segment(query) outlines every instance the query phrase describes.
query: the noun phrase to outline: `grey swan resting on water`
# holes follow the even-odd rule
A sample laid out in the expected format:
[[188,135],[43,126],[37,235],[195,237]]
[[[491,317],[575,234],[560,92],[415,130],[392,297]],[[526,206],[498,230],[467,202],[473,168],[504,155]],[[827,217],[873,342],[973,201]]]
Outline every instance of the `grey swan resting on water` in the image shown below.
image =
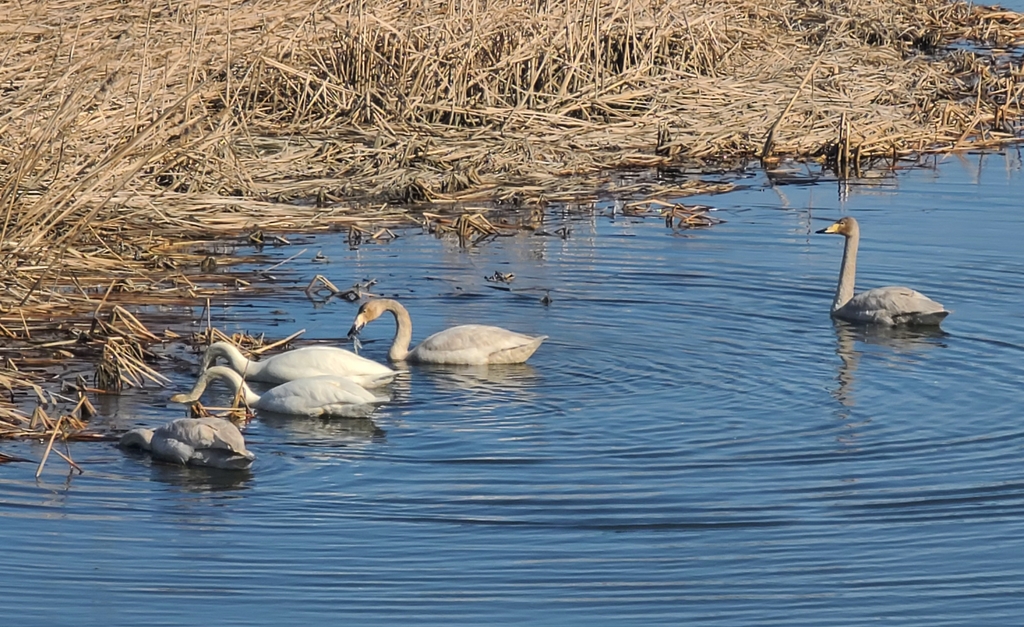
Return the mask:
[[211,380],[218,379],[227,382],[236,395],[240,392],[245,403],[253,409],[280,414],[313,417],[366,417],[374,411],[377,405],[391,400],[385,396],[376,396],[346,377],[327,375],[295,379],[274,387],[261,395],[254,393],[238,373],[224,366],[213,366],[202,373],[192,391],[186,394],[182,393],[171,396],[170,402],[191,404],[199,399]]
[[241,374],[247,380],[278,384],[297,379],[323,375],[344,376],[365,387],[376,387],[387,383],[398,374],[388,367],[340,348],[323,346],[305,347],[288,351],[257,361],[248,360],[237,347],[227,342],[216,342],[208,347],[202,361],[201,371],[205,371],[221,357],[228,361],[232,369]]
[[924,325],[937,326],[949,313],[941,304],[910,288],[901,286],[891,286],[876,288],[854,295],[856,260],[860,237],[858,221],[851,217],[845,217],[817,233],[844,235],[846,239],[839,281],[831,310],[831,317],[849,322],[891,326],[904,325]]
[[393,362],[407,361],[430,364],[459,365],[516,364],[525,362],[548,336],[528,336],[498,327],[472,324],[456,326],[431,335],[413,349],[409,350],[412,334],[412,323],[408,311],[397,301],[389,299],[375,299],[366,302],[360,308],[349,332],[350,337],[356,336],[366,324],[376,319],[385,312],[392,312],[396,321],[396,333],[387,357]]
[[221,418],[183,418],[171,421],[155,429],[136,428],[126,432],[118,442],[121,448],[138,448],[150,452],[153,458],[178,464],[211,467],[226,469],[247,469],[255,458],[254,454],[246,449],[243,436],[234,424]]

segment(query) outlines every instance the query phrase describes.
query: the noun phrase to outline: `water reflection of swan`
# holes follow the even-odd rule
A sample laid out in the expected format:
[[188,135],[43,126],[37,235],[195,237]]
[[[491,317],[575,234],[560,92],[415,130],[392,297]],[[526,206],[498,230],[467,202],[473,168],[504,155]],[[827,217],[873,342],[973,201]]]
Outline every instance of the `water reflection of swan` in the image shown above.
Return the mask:
[[845,217],[817,233],[842,234],[846,239],[840,275],[831,311],[832,317],[851,322],[886,325],[938,325],[949,313],[942,305],[918,292],[904,286],[891,286],[876,288],[854,295],[857,254],[860,236],[858,223],[853,217]]
[[246,380],[279,384],[296,379],[324,375],[346,376],[364,387],[375,387],[386,383],[397,374],[388,367],[340,348],[324,346],[303,347],[275,355],[260,361],[254,361],[247,359],[236,346],[227,342],[216,342],[209,346],[204,354],[200,371],[205,371],[221,357],[226,359],[233,370],[242,374]]
[[[247,469],[227,471],[214,468],[183,467],[164,464],[154,464],[151,469],[153,479],[188,492],[205,493],[222,492],[247,489],[254,475]],[[195,522],[195,518],[190,518],[190,524]],[[204,510],[209,513],[210,509]]]
[[294,416],[261,411],[259,419],[261,425],[307,439],[312,438],[340,443],[368,443],[372,441],[383,441],[386,437],[386,431],[381,428],[369,417],[353,418],[334,418],[330,419],[318,418],[298,419]]
[[938,327],[895,327],[854,325],[837,319],[834,324],[837,341],[836,353],[841,361],[837,376],[838,387],[832,395],[845,407],[852,407],[855,403],[852,395],[856,373],[862,353],[855,347],[858,341],[865,344],[885,346],[899,353],[914,353],[943,345],[941,341],[947,334]]
[[253,392],[238,373],[224,366],[213,366],[201,374],[192,392],[176,394],[170,398],[170,402],[193,403],[199,399],[210,381],[218,379],[228,382],[235,394],[241,393],[244,402],[254,409],[282,414],[314,417],[323,416],[349,417],[366,416],[373,412],[376,405],[389,401],[387,396],[376,396],[347,378],[326,375],[293,380],[272,388],[262,395]]
[[547,336],[532,337],[498,327],[482,325],[459,325],[431,335],[410,351],[409,346],[412,336],[412,322],[408,311],[397,301],[390,299],[376,299],[365,302],[360,308],[349,332],[349,336],[355,336],[368,323],[374,320],[387,311],[392,313],[396,321],[396,333],[387,357],[394,362],[408,361],[423,363],[458,365],[512,364],[525,362],[537,349]]
[[154,459],[184,465],[202,466],[226,469],[244,469],[249,467],[255,458],[254,454],[246,449],[244,438],[235,425],[226,420],[215,418],[184,418],[171,421],[155,429],[136,428],[126,432],[118,442],[121,448],[136,448],[149,452]]
[[513,389],[526,388],[528,383],[536,378],[536,371],[533,367],[526,364],[504,364],[500,365],[453,366],[428,365],[421,368],[431,374],[433,379],[442,386],[447,386],[465,389],[472,389],[481,387]]

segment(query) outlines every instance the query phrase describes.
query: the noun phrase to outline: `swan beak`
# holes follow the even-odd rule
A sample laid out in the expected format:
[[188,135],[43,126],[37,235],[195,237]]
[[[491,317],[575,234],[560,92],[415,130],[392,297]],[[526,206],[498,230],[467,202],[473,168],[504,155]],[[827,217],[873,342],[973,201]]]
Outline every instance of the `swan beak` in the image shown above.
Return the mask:
[[838,228],[839,222],[833,224],[826,228],[816,231],[817,234],[834,234],[838,232]]
[[188,395],[184,393],[180,393],[174,395],[169,398],[169,401],[175,403],[188,403],[193,402]]
[[351,327],[348,333],[348,338],[352,339],[356,338],[361,330],[365,325],[358,317]]

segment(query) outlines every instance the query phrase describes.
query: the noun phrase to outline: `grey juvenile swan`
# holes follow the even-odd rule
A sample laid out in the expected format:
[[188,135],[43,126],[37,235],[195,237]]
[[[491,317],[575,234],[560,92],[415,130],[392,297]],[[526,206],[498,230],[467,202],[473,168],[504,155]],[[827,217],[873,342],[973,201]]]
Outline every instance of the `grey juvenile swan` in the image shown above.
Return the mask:
[[409,350],[412,334],[412,323],[408,311],[397,301],[389,299],[375,299],[366,302],[360,308],[349,332],[350,337],[357,335],[366,324],[376,319],[387,311],[394,315],[396,322],[396,334],[388,355],[389,359],[394,362],[406,361],[433,364],[458,365],[510,364],[524,363],[548,336],[528,336],[498,327],[472,324],[456,326],[431,335],[413,349]]
[[246,449],[243,436],[234,424],[221,418],[183,418],[171,421],[155,429],[136,428],[126,432],[118,442],[121,448],[139,448],[151,453],[153,458],[179,464],[212,467],[227,469],[244,469],[249,467],[256,456]]
[[211,380],[220,379],[228,383],[235,394],[240,392],[245,403],[257,410],[281,414],[314,417],[362,417],[370,415],[377,405],[391,400],[385,396],[376,396],[346,377],[325,375],[295,379],[272,388],[260,396],[253,392],[238,373],[224,366],[213,366],[202,373],[192,391],[171,396],[170,402],[191,403],[199,399]]
[[831,310],[831,317],[850,322],[891,326],[900,325],[938,325],[949,313],[941,304],[910,288],[901,286],[889,286],[876,288],[854,295],[856,260],[860,237],[858,221],[851,217],[845,217],[817,233],[844,235],[846,241],[839,280]]

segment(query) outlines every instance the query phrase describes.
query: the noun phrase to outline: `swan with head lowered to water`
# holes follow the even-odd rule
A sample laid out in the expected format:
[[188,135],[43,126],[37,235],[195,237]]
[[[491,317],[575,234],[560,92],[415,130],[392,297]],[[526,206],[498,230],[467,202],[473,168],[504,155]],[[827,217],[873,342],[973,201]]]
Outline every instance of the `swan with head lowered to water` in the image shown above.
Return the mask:
[[169,398],[171,402],[191,404],[200,398],[210,381],[217,379],[227,382],[236,395],[240,393],[243,400],[248,406],[259,411],[272,412],[278,414],[314,417],[362,417],[370,415],[378,405],[389,401],[388,397],[375,395],[346,377],[326,375],[296,379],[281,384],[260,395],[253,392],[238,373],[224,366],[213,366],[202,373],[191,392],[177,394]]
[[356,336],[366,324],[376,319],[385,312],[391,312],[396,320],[396,334],[388,354],[389,359],[393,362],[406,361],[433,364],[456,365],[512,364],[524,363],[548,336],[529,336],[493,326],[471,324],[452,327],[431,335],[413,349],[409,350],[412,334],[412,322],[408,311],[397,301],[390,299],[375,299],[366,302],[361,306],[349,332],[350,337]]
[[275,355],[259,361],[250,360],[233,344],[226,342],[216,342],[209,346],[204,354],[201,368],[203,372],[216,363],[218,358],[225,358],[232,369],[241,374],[247,380],[278,384],[297,379],[322,375],[344,376],[365,387],[375,387],[386,384],[398,374],[388,367],[340,348],[324,346],[314,346],[299,348]]
[[208,418],[185,418],[173,420],[155,429],[136,428],[126,432],[118,442],[121,448],[138,448],[151,453],[154,459],[180,464],[230,469],[244,469],[249,467],[256,456],[246,449],[243,436],[235,425],[224,419]]
[[937,326],[949,313],[941,304],[910,288],[901,286],[891,286],[876,288],[854,295],[856,260],[860,237],[858,221],[851,217],[845,217],[817,233],[844,235],[846,239],[840,275],[831,311],[831,317],[849,322],[890,326],[903,325],[926,325]]

